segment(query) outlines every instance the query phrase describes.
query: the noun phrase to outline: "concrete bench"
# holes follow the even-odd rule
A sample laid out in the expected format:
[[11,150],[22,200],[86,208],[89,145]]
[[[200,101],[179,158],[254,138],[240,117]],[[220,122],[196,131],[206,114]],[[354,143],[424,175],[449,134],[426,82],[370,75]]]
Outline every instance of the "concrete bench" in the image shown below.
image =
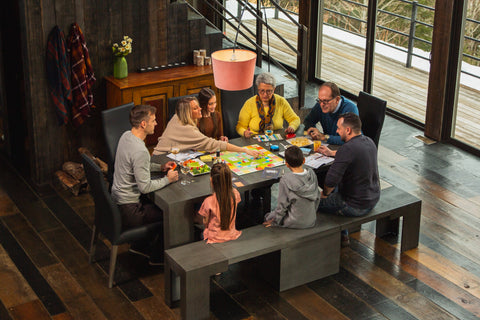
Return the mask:
[[180,303],[182,319],[209,319],[210,277],[217,273],[227,271],[228,265],[261,256],[260,272],[277,290],[282,291],[338,273],[340,261],[340,230],[352,228],[377,219],[377,235],[398,231],[400,217],[403,217],[402,240],[402,251],[417,247],[419,235],[421,200],[395,187],[382,190],[380,201],[372,212],[362,217],[342,217],[324,214],[319,214],[315,228],[305,229],[265,228],[262,224],[242,230],[242,234],[237,240],[215,244],[207,244],[202,241],[189,244],[165,251],[165,299],[167,304],[171,306],[174,274],[180,277]]
[[375,207],[369,214],[359,217],[346,217],[327,214],[323,213],[319,213],[320,219],[339,226],[341,230],[349,229],[358,230],[362,224],[367,223],[372,221],[376,221],[376,236],[381,237],[389,233],[398,233],[399,227],[400,217],[403,217],[402,222],[401,251],[402,252],[418,247],[420,225],[421,209],[421,200],[406,192],[393,186],[381,190],[381,196],[379,201]]

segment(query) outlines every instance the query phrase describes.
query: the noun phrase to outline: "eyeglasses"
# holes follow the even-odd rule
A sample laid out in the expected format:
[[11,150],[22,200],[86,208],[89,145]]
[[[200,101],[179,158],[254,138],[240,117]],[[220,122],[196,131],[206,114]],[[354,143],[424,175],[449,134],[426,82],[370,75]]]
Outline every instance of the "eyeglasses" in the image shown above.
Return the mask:
[[263,90],[258,90],[258,93],[261,95],[265,94],[270,95],[275,91],[270,89],[268,90],[261,89]]
[[321,100],[318,98],[316,98],[316,102],[320,104],[327,104],[333,100],[336,99],[334,98],[336,97],[332,98],[328,100]]

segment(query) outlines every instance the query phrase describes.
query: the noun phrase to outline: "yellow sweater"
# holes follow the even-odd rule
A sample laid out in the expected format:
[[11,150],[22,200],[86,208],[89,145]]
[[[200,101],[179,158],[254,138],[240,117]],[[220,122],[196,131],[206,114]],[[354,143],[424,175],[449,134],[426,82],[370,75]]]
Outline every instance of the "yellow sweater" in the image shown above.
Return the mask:
[[[253,96],[245,102],[239,114],[239,119],[236,128],[237,133],[242,137],[248,127],[253,134],[258,134],[259,129],[260,117],[257,109],[256,100],[256,96]],[[283,128],[284,118],[289,124],[289,126],[296,130],[300,124],[300,119],[293,110],[285,98],[276,94],[275,95],[276,105],[274,114],[272,119],[274,130],[281,129]]]

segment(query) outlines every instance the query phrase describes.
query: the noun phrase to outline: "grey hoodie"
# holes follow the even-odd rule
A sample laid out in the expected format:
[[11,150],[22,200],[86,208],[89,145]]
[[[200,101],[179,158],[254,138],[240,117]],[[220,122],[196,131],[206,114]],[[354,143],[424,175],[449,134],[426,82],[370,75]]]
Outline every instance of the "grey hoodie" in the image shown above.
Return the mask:
[[290,172],[286,173],[281,179],[279,183],[279,190],[277,206],[273,211],[265,215],[265,220],[273,220],[272,226],[278,226],[292,228],[305,228],[314,227],[316,220],[316,213],[320,200],[320,191],[318,187],[317,178],[315,174],[310,168],[306,168],[306,173],[301,175]]

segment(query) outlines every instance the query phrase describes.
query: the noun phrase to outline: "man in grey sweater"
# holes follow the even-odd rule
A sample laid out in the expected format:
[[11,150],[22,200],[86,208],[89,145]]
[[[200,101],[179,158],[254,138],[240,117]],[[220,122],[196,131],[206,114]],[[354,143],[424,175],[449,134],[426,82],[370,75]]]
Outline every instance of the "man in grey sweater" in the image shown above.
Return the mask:
[[285,150],[285,154],[286,166],[292,171],[286,173],[281,179],[279,183],[279,191],[277,205],[274,211],[270,212],[265,215],[265,226],[277,226],[300,229],[314,227],[316,220],[316,213],[318,205],[320,201],[320,194],[315,173],[309,168],[304,169],[303,166],[305,159],[301,150],[296,146],[291,146]]
[[[130,111],[130,122],[133,129],[124,133],[119,140],[116,153],[112,189],[112,198],[119,207],[122,217],[122,224],[124,228],[131,228],[163,220],[162,211],[142,195],[158,190],[173,182],[178,180],[178,172],[170,169],[174,167],[174,162],[167,162],[164,166],[150,162],[150,154],[144,143],[146,136],[153,133],[156,125],[156,107],[147,105],[137,105]],[[163,256],[162,236],[158,236],[149,249],[146,243],[136,243],[132,244],[130,251],[139,254],[150,257],[151,264],[156,264]],[[152,180],[150,171],[168,171],[164,178]]]

